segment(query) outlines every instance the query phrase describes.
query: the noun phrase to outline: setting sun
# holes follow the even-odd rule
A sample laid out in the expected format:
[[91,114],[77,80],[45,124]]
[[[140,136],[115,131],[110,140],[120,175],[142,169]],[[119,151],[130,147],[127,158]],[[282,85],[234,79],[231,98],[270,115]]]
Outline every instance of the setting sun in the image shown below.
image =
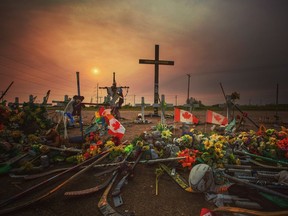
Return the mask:
[[98,74],[99,73],[99,69],[97,68],[92,68],[92,73],[94,74]]

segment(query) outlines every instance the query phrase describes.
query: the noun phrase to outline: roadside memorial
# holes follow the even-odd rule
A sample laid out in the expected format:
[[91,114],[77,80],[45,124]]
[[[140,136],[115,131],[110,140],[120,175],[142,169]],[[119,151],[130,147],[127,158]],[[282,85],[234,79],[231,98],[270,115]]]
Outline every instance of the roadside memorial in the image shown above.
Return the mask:
[[[94,114],[93,121],[83,129],[84,141],[81,148],[75,149],[67,147],[49,145],[48,141],[41,143],[42,138],[30,147],[29,141],[24,145],[29,151],[19,162],[25,159],[33,160],[34,170],[17,170],[19,163],[11,164],[12,168],[7,172],[12,179],[34,180],[46,177],[47,182],[43,181],[34,188],[28,188],[0,203],[0,214],[6,214],[28,206],[41,200],[45,203],[44,198],[65,187],[89,169],[94,172],[95,177],[103,179],[103,182],[88,186],[84,184],[82,188],[65,190],[67,191],[61,195],[75,199],[92,194],[102,194],[103,198],[94,201],[96,206],[98,201],[99,213],[104,215],[108,212],[115,212],[122,216],[124,207],[129,206],[129,201],[125,199],[125,195],[130,187],[135,187],[135,184],[129,182],[137,172],[138,166],[145,166],[158,172],[153,172],[153,179],[158,173],[157,182],[153,184],[153,196],[157,190],[158,198],[163,192],[160,187],[164,184],[163,178],[168,178],[182,188],[183,193],[198,195],[205,195],[206,201],[216,206],[209,210],[213,213],[222,211],[247,212],[260,215],[264,212],[271,211],[280,212],[284,214],[287,209],[287,172],[288,168],[287,155],[287,129],[283,127],[278,129],[267,129],[263,126],[257,131],[239,131],[223,130],[220,135],[214,131],[210,133],[198,130],[198,125],[182,133],[176,130],[174,125],[166,124],[160,121],[149,130],[144,131],[129,142],[123,141],[126,133],[130,128],[124,128],[121,122],[112,115],[110,110],[100,106]],[[189,117],[181,120],[193,122],[193,113],[180,109],[175,111],[174,109],[174,118],[181,123],[179,114],[189,113]],[[194,175],[192,185],[188,175],[198,167],[203,167],[208,170],[208,174],[204,171],[201,176],[199,170]],[[1,118],[6,119],[11,117],[10,108],[6,107],[1,112]],[[28,202],[18,203],[27,197],[29,192],[35,193],[35,197]],[[49,167],[44,163],[41,167],[41,157],[46,155],[49,159]],[[117,185],[121,185],[129,178],[128,184],[123,187],[119,186],[121,190],[112,194]],[[102,153],[110,149],[109,154],[100,161],[96,162]],[[55,186],[48,188],[49,193],[41,190],[53,181]],[[1,138],[1,147],[11,148],[9,144],[3,143]],[[59,163],[66,166],[61,168],[56,168]],[[4,123],[3,127],[7,128],[11,126]],[[43,130],[42,135],[47,133],[47,129]],[[36,197],[36,192],[43,193]],[[62,179],[66,175],[71,177]],[[140,148],[142,154],[138,154]]]
[[[60,155],[69,163],[76,163],[76,165],[61,170],[57,170],[59,173],[43,181],[20,193],[15,195],[0,203],[0,214],[9,213],[28,206],[47,197],[83,173],[108,156],[114,158],[127,153],[124,152],[125,142],[122,142],[121,139],[125,132],[125,128],[111,115],[109,111],[103,109],[100,110],[101,116],[96,119],[105,129],[110,136],[103,136],[108,139],[101,141],[102,137],[96,137],[94,133],[95,131],[97,134],[97,128],[86,134],[86,143],[84,143],[88,148],[83,151],[83,150],[60,148],[48,146],[45,146],[43,142],[35,136],[34,139],[36,143],[27,142],[26,145],[30,152],[35,151],[35,157],[31,159],[34,161],[40,159],[43,155],[47,157],[51,151],[70,152],[70,155]],[[70,173],[86,164],[90,164],[82,168],[78,172],[67,179],[50,191],[30,200],[28,202],[24,202],[2,209],[11,203],[31,192],[45,184],[67,173]],[[54,173],[50,170],[49,172],[31,176],[27,175],[28,174],[20,176],[27,179],[33,179]],[[7,163],[7,166],[16,162],[31,154],[32,153],[28,153],[17,156]],[[40,172],[49,167],[49,163],[39,169]],[[8,173],[10,168],[3,167]],[[12,173],[11,177],[20,177]],[[37,106],[29,103],[27,106]],[[6,127],[10,127],[9,124],[3,126]],[[10,169],[16,171],[16,168]],[[51,157],[49,162],[52,162]],[[133,150],[133,147],[129,149]]]

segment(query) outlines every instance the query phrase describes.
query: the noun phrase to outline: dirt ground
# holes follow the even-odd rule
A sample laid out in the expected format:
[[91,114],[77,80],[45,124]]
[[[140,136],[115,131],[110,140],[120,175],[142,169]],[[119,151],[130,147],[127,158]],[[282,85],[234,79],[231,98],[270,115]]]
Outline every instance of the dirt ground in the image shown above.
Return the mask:
[[[150,165],[144,164],[138,164],[134,171],[134,175],[128,179],[128,183],[123,188],[121,195],[124,204],[119,207],[114,207],[114,203],[110,196],[108,196],[108,201],[113,208],[118,212],[124,215],[150,216],[195,216],[200,215],[201,208],[207,208],[212,209],[216,207],[213,204],[206,201],[204,195],[186,192],[175,183],[171,177],[164,173],[159,179],[159,184],[158,195],[156,195],[156,177],[155,172],[159,165],[157,164]],[[97,206],[104,189],[93,194],[81,196],[71,197],[63,195],[67,191],[72,191],[90,188],[102,183],[109,177],[111,173],[100,177],[95,175],[108,168],[93,168],[82,174],[43,200],[6,215],[37,216],[37,215],[50,216],[77,216],[102,215]],[[0,194],[0,203],[8,199],[15,195],[20,193],[44,180],[56,175],[51,173],[51,175],[33,180],[24,180],[21,178],[12,178],[7,175],[0,176],[1,181]],[[132,141],[134,137],[139,135],[144,131],[148,131],[161,120],[159,117],[146,117],[152,123],[148,124],[137,124],[133,122],[136,118],[139,111],[121,111],[121,115],[124,119],[121,122],[126,129],[124,140]],[[32,197],[36,197],[40,194],[48,193],[51,189],[60,183],[65,181],[75,170],[52,181],[48,184],[40,187],[26,195],[18,199],[0,210],[31,200]],[[262,117],[266,119],[272,119],[274,113],[263,112],[256,115],[252,114],[254,120],[258,123]],[[89,123],[93,116],[94,111],[85,111],[83,114],[83,122]],[[194,112],[201,122],[205,122],[205,111]],[[202,131],[209,131],[211,126],[201,124],[195,128]],[[178,169],[176,171],[188,180],[189,171]],[[287,112],[278,114],[285,120],[288,117]],[[167,118],[167,124],[173,124],[173,119]],[[248,121],[246,127],[254,129]],[[80,132],[79,129],[73,129],[75,133]],[[269,123],[267,129],[274,125]],[[175,125],[179,128],[182,125]],[[116,179],[119,180],[121,176]]]

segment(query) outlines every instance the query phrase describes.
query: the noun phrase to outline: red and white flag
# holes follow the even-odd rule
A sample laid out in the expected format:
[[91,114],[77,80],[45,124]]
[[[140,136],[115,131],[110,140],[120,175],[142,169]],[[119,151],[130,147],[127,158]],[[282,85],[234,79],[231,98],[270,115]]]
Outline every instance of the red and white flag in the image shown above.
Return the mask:
[[197,124],[199,123],[199,119],[191,113],[185,110],[180,109],[176,108],[174,108],[174,120],[175,122],[192,123]]
[[206,122],[209,123],[220,125],[226,126],[228,124],[228,120],[227,117],[224,116],[215,112],[211,111],[212,110],[207,110],[206,115]]
[[105,117],[108,121],[108,134],[110,134],[110,135],[118,137],[120,139],[124,136],[125,130],[124,126],[111,114],[107,112],[104,116],[105,116]]

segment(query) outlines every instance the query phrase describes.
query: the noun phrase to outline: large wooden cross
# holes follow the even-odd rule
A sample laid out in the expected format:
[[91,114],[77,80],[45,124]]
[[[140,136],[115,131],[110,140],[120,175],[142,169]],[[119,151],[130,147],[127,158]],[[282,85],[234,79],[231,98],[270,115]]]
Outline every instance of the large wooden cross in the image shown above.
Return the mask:
[[[139,63],[142,64],[153,64],[155,65],[155,69],[154,86],[154,104],[158,104],[159,96],[159,65],[174,65],[174,61],[163,60],[159,60],[159,45],[155,45],[155,60],[141,59],[139,59]],[[158,107],[154,107],[154,115],[158,116]]]

